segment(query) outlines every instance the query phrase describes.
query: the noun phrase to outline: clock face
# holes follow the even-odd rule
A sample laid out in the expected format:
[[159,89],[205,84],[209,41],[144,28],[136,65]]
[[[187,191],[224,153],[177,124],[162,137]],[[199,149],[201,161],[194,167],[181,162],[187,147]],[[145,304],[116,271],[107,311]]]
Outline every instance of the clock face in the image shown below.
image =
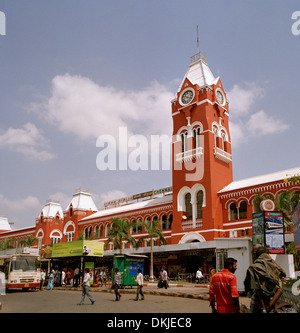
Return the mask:
[[221,91],[219,89],[216,93],[216,97],[219,104],[222,105],[224,104],[224,97]]
[[194,94],[192,90],[188,90],[186,91],[182,94],[181,99],[182,104],[187,104],[191,102],[194,96]]

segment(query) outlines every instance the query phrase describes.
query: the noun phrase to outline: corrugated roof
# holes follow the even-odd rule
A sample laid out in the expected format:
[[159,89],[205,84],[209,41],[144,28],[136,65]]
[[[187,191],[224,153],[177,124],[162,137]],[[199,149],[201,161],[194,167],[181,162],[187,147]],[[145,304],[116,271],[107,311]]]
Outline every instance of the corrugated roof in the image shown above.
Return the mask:
[[244,188],[273,182],[280,181],[287,177],[287,175],[289,176],[293,176],[298,173],[300,172],[300,167],[296,168],[294,168],[280,171],[268,174],[258,176],[244,179],[236,181],[234,181],[218,192],[218,193],[222,193],[230,191],[232,191]]
[[89,219],[102,217],[107,216],[111,216],[124,212],[132,211],[154,206],[161,205],[167,203],[172,202],[172,195],[167,195],[165,196],[151,199],[135,203],[129,204],[124,205],[101,210],[85,218],[81,219],[81,221],[87,220]]

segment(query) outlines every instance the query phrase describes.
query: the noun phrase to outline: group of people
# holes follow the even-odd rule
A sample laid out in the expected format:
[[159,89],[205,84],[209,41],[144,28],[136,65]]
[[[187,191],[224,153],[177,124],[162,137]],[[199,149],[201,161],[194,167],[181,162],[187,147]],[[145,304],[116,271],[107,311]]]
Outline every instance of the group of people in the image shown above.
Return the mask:
[[[274,309],[275,305],[282,293],[282,279],[287,275],[284,271],[271,257],[267,248],[265,247],[259,247],[256,252],[256,259],[253,264],[248,269],[244,283],[246,293],[250,292],[252,296],[250,306],[250,312],[255,313],[267,313]],[[237,268],[237,261],[233,258],[227,258],[225,261],[223,270],[217,273],[212,276],[209,291],[209,301],[213,313],[237,313],[241,312],[239,302],[239,295],[237,287],[237,280],[234,274]]]

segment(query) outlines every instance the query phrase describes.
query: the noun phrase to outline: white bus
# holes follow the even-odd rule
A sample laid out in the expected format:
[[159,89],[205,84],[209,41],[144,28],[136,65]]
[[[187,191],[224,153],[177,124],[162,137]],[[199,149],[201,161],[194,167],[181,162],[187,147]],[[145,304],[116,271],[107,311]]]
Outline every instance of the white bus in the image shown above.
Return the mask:
[[40,260],[39,256],[35,255],[25,254],[8,254],[4,255],[0,255],[0,271],[4,272],[5,278],[5,285],[6,289],[10,289],[21,288],[24,290],[28,290],[30,288],[39,288],[41,279]]

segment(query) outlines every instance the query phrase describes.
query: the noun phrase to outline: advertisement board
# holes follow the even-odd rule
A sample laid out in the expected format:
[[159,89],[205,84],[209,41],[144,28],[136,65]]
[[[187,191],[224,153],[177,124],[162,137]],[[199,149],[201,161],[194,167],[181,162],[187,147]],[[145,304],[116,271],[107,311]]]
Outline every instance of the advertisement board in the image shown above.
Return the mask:
[[58,243],[57,244],[53,244],[52,251],[52,257],[55,258],[59,257],[80,256],[103,256],[104,247],[104,243],[102,242],[97,242],[85,240],[78,240],[78,241]]
[[252,214],[253,240],[253,248],[255,252],[259,246],[264,246],[269,249],[269,253],[278,254],[285,254],[284,229],[283,213],[271,211],[272,212],[263,211],[265,212],[261,212]]
[[292,213],[292,220],[293,224],[294,240],[295,248],[296,250],[300,250],[300,201],[295,208]]
[[285,252],[284,233],[284,228],[283,213],[281,212],[265,212],[265,238],[266,246],[269,250],[270,253],[279,254],[284,254]]
[[263,246],[265,246],[264,226],[264,212],[258,212],[260,213],[256,213],[252,214],[252,236],[253,246],[253,250],[256,251],[258,247]]

